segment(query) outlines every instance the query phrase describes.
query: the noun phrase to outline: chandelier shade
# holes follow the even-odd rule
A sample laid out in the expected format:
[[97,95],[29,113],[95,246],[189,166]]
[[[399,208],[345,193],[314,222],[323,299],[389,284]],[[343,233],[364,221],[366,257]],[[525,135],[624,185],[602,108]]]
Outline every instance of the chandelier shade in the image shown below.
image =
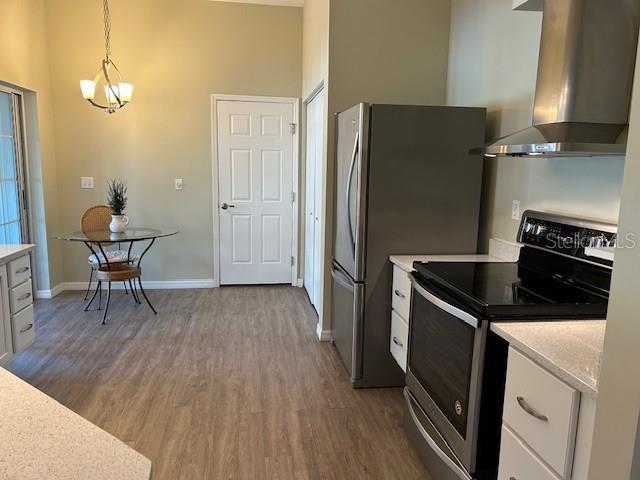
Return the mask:
[[[80,85],[82,97],[95,107],[102,109],[111,114],[124,107],[131,101],[133,93],[133,85],[129,83],[123,82],[122,75],[111,57],[110,44],[110,14],[108,0],[104,0],[103,4],[104,8],[105,57],[101,62],[101,66],[93,80],[81,80]],[[96,94],[98,90],[97,85],[104,83],[104,103],[96,99]]]

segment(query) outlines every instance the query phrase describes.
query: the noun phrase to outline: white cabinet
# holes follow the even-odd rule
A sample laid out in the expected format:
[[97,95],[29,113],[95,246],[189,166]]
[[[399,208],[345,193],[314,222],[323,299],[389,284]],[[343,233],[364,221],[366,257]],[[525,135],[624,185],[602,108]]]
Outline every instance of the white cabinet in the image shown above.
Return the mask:
[[392,355],[402,370],[406,372],[409,323],[409,316],[411,300],[411,284],[409,274],[394,264],[393,271],[392,296],[391,329],[389,347]]
[[579,403],[579,392],[566,384],[512,348],[509,352],[503,416],[503,423],[510,427],[548,464],[564,478],[570,478],[573,458]]
[[504,404],[502,436],[500,452],[499,480],[540,480],[562,479],[567,480],[586,480],[594,421],[594,400],[576,390],[516,350],[510,347],[509,352]]
[[392,297],[392,307],[404,320],[408,322],[410,309],[411,285],[409,274],[397,266],[394,265],[393,272]]
[[5,365],[9,360],[13,353],[13,348],[11,336],[10,309],[9,304],[9,297],[8,278],[6,265],[0,265],[0,366]]
[[559,480],[558,476],[540,460],[537,457],[509,428],[503,425],[501,439],[501,455],[498,476],[498,480]]
[[402,370],[406,372],[408,336],[408,323],[394,311],[392,310],[391,332],[390,341],[390,352]]
[[31,256],[27,253],[0,266],[0,366],[6,366],[14,354],[19,353],[32,344],[35,338],[35,331],[33,301],[33,288],[31,278]]

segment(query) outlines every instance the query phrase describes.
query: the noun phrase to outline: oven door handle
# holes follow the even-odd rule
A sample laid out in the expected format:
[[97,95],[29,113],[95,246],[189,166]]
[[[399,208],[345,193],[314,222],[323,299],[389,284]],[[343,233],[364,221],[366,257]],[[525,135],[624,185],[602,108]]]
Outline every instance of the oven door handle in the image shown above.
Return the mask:
[[442,300],[422,287],[412,275],[411,277],[411,282],[414,289],[423,297],[435,306],[461,320],[473,327],[478,329],[479,322],[477,318],[470,314]]
[[470,476],[458,465],[438,446],[436,442],[428,433],[422,425],[414,410],[413,402],[409,397],[409,393],[403,388],[403,394],[408,407],[408,411],[413,422],[423,438],[434,452],[452,471],[458,477],[462,480],[472,480],[472,477]]

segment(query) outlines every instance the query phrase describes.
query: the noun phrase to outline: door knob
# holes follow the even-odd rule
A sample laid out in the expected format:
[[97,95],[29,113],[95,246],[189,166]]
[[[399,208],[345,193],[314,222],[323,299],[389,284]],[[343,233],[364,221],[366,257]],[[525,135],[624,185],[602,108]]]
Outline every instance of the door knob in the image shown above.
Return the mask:
[[223,202],[221,206],[221,207],[223,210],[227,210],[229,208],[235,208],[235,205],[226,203],[227,202]]

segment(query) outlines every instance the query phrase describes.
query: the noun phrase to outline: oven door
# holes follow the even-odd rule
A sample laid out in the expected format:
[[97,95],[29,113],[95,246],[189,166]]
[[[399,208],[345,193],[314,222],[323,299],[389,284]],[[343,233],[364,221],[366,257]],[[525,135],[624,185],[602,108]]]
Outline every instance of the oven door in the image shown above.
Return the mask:
[[441,448],[439,452],[446,452],[453,464],[461,464],[469,475],[474,475],[476,464],[476,451],[484,355],[488,323],[467,312],[450,297],[431,284],[422,283],[412,275],[413,294],[411,307],[407,379],[407,387],[431,425],[422,424],[422,430],[436,429],[449,448]]

